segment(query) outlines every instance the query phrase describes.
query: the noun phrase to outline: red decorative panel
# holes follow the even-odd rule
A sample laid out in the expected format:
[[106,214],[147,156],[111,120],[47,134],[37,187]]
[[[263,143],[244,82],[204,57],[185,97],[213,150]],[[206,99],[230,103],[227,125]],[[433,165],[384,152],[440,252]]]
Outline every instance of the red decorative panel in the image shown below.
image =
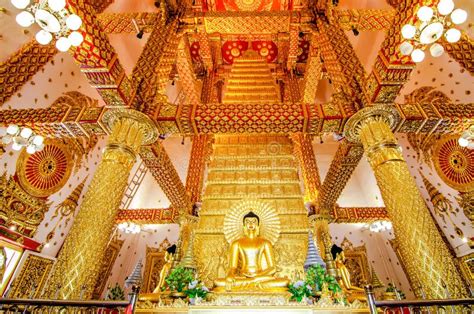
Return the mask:
[[[245,41],[238,40],[236,41],[226,41],[222,46],[222,57],[225,63],[229,64],[233,63],[234,59],[239,58],[249,47],[249,42]],[[278,54],[278,48],[276,44],[272,41],[252,41],[251,46],[252,50],[257,51],[259,54],[261,56],[267,60],[267,62],[276,62]]]
[[193,42],[190,46],[190,52],[192,60],[195,62],[199,61],[201,57],[200,56],[200,43],[196,41],[197,42]]
[[202,9],[204,12],[209,11],[232,11],[236,12],[241,11],[254,11],[252,12],[270,11],[291,10],[293,7],[293,1],[289,0],[202,0]]
[[305,40],[300,40],[299,43],[298,47],[297,62],[306,62],[308,58],[309,54],[310,45],[309,41]]

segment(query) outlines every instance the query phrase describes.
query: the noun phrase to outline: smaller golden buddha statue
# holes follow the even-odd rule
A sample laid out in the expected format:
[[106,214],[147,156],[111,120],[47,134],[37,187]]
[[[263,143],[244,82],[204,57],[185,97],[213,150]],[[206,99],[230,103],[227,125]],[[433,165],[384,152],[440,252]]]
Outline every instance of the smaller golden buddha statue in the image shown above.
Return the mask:
[[260,221],[257,215],[251,211],[243,217],[243,226],[244,236],[232,242],[229,251],[229,267],[226,278],[218,279],[214,282],[216,287],[214,291],[256,291],[277,292],[286,291],[289,280],[286,278],[278,278],[274,276],[276,272],[273,249],[271,242],[259,235],[259,227]]
[[354,300],[356,299],[365,301],[366,299],[364,289],[356,286],[352,286],[350,273],[344,263],[345,261],[345,257],[344,252],[342,248],[334,244],[331,249],[331,252],[334,260],[337,273],[338,277],[338,282],[341,287],[348,295],[348,300]]
[[159,281],[156,287],[153,292],[154,293],[160,293],[165,284],[165,280],[169,273],[173,265],[174,259],[174,255],[177,247],[174,243],[172,246],[168,247],[165,253],[164,259],[165,263],[162,268],[159,275]]

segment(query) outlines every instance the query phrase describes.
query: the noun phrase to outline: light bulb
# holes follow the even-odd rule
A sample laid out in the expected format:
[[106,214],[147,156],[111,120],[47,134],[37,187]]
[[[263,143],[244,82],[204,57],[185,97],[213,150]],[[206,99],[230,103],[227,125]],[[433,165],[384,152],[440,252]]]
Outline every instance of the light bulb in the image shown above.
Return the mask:
[[43,150],[44,148],[44,143],[43,143],[39,145],[36,145],[36,151],[38,152]]
[[442,15],[447,15],[450,13],[451,13],[454,8],[454,2],[451,0],[441,0],[438,5],[437,8],[438,8],[438,12]]
[[30,3],[30,1],[28,0],[11,0],[11,3],[18,9],[25,9]]
[[32,135],[33,131],[29,128],[23,128],[20,133],[20,136],[24,138],[25,139],[27,139]]
[[10,135],[5,135],[2,139],[2,143],[6,145],[10,144],[12,141],[12,136]]
[[66,20],[66,24],[69,29],[73,30],[77,30],[81,27],[82,23],[82,22],[81,18],[77,15],[75,14],[71,14]]
[[42,136],[38,135],[37,135],[33,138],[32,143],[35,145],[41,145],[43,143],[44,139]]
[[461,37],[461,33],[458,29],[452,28],[448,30],[447,30],[445,34],[447,41],[451,43],[455,43],[455,42],[459,41],[460,37]]
[[68,37],[69,40],[72,46],[78,46],[82,43],[84,39],[82,34],[81,33],[77,31],[73,31]]
[[461,137],[458,140],[458,144],[462,147],[467,147],[469,144],[469,140],[465,138]]
[[56,12],[62,10],[66,5],[66,1],[64,0],[48,0],[48,5],[51,9],[51,10]]
[[416,49],[411,53],[411,57],[413,61],[417,63],[423,61],[424,57],[425,57],[425,53],[420,49]]
[[408,42],[403,42],[400,46],[400,50],[403,56],[404,55],[410,55],[413,50],[413,45]]
[[7,128],[5,127],[0,127],[0,137],[2,137],[6,135],[7,135]]
[[430,21],[433,15],[433,9],[427,6],[424,6],[420,7],[417,13],[418,18],[422,21],[426,22]]
[[410,24],[407,24],[403,26],[401,30],[402,35],[405,39],[409,39],[413,38],[416,32],[416,28],[414,26]]
[[451,14],[451,21],[455,24],[461,24],[465,22],[467,18],[467,13],[465,10],[459,9],[455,9]]
[[22,150],[21,149],[22,147],[23,146],[17,143],[13,143],[12,145],[12,149],[16,151]]
[[71,46],[71,44],[67,37],[60,37],[56,42],[56,48],[61,51],[64,52],[68,50]]
[[36,150],[34,145],[28,145],[26,149],[27,153],[29,154],[33,154],[37,151]]
[[13,135],[17,134],[18,130],[19,132],[19,128],[18,126],[13,124],[14,125],[9,125],[7,129],[7,134]]
[[430,52],[433,57],[437,57],[441,56],[444,52],[444,50],[443,46],[437,43],[434,43],[430,48]]
[[40,30],[36,35],[35,37],[38,43],[39,43],[42,45],[46,45],[50,43],[52,39],[52,34],[44,30]]
[[34,16],[30,13],[26,11],[21,11],[16,17],[16,21],[19,25],[23,27],[27,27],[31,26],[34,22]]

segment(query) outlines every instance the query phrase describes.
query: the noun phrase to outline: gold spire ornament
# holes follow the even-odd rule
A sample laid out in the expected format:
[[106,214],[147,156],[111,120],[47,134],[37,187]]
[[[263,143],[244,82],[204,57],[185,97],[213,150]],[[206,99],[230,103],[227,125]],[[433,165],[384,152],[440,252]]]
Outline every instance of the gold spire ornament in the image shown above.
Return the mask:
[[180,263],[180,266],[191,269],[195,270],[197,268],[196,265],[194,257],[194,232],[193,232],[190,237],[188,246],[187,247],[184,255]]
[[374,289],[384,287],[384,285],[382,281],[379,278],[372,265],[371,268],[371,284]]

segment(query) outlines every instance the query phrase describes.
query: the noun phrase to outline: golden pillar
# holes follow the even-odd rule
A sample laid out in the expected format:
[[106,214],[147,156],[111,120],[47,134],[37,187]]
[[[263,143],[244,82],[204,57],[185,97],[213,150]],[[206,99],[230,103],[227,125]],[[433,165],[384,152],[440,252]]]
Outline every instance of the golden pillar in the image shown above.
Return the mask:
[[434,298],[459,298],[467,296],[467,292],[457,268],[447,246],[437,228],[410,172],[392,130],[397,124],[399,119],[396,109],[391,106],[375,106],[362,109],[349,120],[345,127],[345,135],[350,141],[362,143],[369,162],[373,170],[388,213],[391,219],[396,237],[400,244],[400,251],[402,258],[406,263],[407,275],[416,286],[414,290],[417,297]]
[[110,136],[101,161],[99,164],[69,233],[60,252],[49,284],[48,297],[64,299],[75,299],[79,298],[90,299],[96,282],[100,275],[99,271],[104,254],[115,224],[115,220],[131,169],[136,159],[136,155],[141,145],[153,143],[157,138],[157,133],[153,122],[144,115],[136,111],[128,109],[119,109],[106,112],[103,120],[111,130]]

